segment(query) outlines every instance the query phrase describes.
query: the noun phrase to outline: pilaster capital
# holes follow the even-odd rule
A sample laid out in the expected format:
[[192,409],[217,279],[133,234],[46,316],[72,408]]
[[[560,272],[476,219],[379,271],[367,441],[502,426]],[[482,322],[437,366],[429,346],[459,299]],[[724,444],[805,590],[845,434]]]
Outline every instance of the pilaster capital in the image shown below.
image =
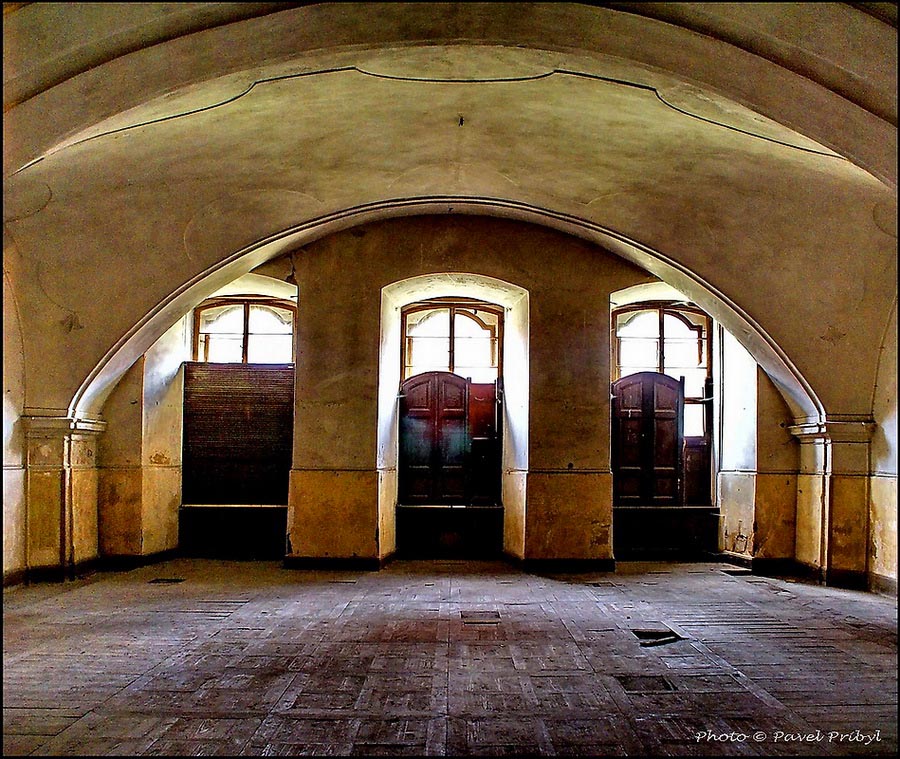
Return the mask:
[[828,418],[822,421],[807,422],[790,426],[789,431],[803,443],[823,442],[846,443],[866,443],[870,441],[876,425],[871,416],[855,415],[843,415],[838,417]]
[[32,438],[62,437],[68,434],[77,433],[84,435],[98,435],[106,429],[107,423],[100,419],[96,418],[69,416],[56,416],[29,415],[21,417],[26,436]]

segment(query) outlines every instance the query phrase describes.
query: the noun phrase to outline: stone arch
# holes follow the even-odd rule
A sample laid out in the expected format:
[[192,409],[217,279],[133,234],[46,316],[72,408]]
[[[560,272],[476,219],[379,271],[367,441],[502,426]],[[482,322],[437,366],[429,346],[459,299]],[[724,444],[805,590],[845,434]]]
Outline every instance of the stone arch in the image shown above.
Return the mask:
[[787,401],[798,423],[824,421],[825,409],[810,384],[771,336],[741,307],[700,276],[675,260],[612,229],[574,215],[509,199],[472,196],[422,196],[380,200],[312,218],[223,257],[219,262],[181,286],[142,319],[112,347],[82,383],[69,405],[69,414],[74,417],[95,418],[105,399],[120,377],[171,325],[212,292],[264,262],[331,233],[376,220],[410,215],[439,214],[487,215],[543,225],[595,243],[644,269],[674,287],[701,307],[735,336],[772,379]]

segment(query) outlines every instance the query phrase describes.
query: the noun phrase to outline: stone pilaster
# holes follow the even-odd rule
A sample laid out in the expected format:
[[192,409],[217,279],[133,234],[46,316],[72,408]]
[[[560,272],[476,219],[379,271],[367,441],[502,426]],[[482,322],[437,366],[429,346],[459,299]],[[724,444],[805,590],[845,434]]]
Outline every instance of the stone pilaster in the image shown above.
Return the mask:
[[97,473],[96,465],[98,436],[106,426],[101,420],[64,416],[23,416],[26,438],[26,566],[28,572],[49,573],[63,575],[78,566],[96,560],[98,552]]
[[865,588],[867,580],[867,553],[869,522],[869,444],[875,424],[870,419],[863,417],[843,417],[818,423],[795,425],[790,430],[801,442],[801,470],[798,478],[796,558],[827,584]]

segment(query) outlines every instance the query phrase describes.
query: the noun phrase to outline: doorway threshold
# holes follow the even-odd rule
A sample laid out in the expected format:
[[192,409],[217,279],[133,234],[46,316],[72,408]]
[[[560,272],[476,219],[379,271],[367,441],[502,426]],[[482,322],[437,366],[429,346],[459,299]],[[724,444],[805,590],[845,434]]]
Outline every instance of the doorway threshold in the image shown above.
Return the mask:
[[502,510],[504,506],[495,504],[488,505],[472,504],[397,504],[397,509],[448,509],[461,510],[465,509],[472,510]]

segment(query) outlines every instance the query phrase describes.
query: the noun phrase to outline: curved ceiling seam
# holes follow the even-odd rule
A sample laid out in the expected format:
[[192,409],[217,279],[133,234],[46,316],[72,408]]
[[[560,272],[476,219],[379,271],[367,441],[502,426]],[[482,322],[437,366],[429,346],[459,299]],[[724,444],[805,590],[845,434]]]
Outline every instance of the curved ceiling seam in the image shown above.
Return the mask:
[[[43,282],[42,271],[43,261],[42,259],[37,262],[35,280],[38,288],[46,299],[54,306],[68,314],[62,321],[69,332],[83,327],[76,311],[64,305],[53,298],[47,291]],[[9,227],[8,222],[4,220],[4,234],[8,235],[16,247],[19,248],[15,231]],[[49,203],[50,199],[38,210],[43,210]],[[30,214],[21,218],[27,218],[35,214]],[[4,276],[6,271],[4,267]]]
[[9,176],[15,176],[58,152],[98,139],[131,130],[201,113],[229,105],[246,96],[259,85],[288,80],[351,71],[367,76],[389,80],[427,83],[466,84],[514,83],[544,79],[558,74],[619,85],[653,93],[660,103],[672,110],[685,116],[757,139],[784,147],[825,157],[848,161],[844,156],[830,151],[821,151],[792,144],[698,115],[668,102],[654,86],[591,73],[556,68],[541,74],[517,77],[479,78],[460,79],[431,77],[425,78],[390,75],[367,71],[356,66],[345,66],[264,78],[255,80],[241,92],[222,101],[194,109],[124,126],[84,138],[49,151],[25,164]]
[[47,197],[36,210],[25,212],[17,216],[15,214],[8,217],[4,216],[3,222],[5,229],[7,224],[25,220],[36,215],[45,209],[53,199],[53,194],[52,187],[45,182],[40,182],[47,190]]
[[[757,44],[748,44],[740,33],[736,33],[723,26],[711,25],[699,16],[690,24],[664,11],[644,8],[644,12],[618,7],[616,11],[630,14],[638,17],[656,20],[733,47],[773,64],[814,84],[825,88],[871,115],[897,127],[896,106],[893,114],[873,106],[856,93],[851,84],[842,86],[839,82],[828,81],[828,76],[802,60],[797,60],[773,47],[770,40],[757,40]],[[828,59],[812,49],[808,54],[810,59],[823,66],[835,65]],[[844,3],[885,23],[890,22],[866,11],[857,4]],[[866,83],[856,73],[842,66],[841,71],[859,81]]]
[[[134,53],[143,51],[155,46],[177,41],[195,34],[215,30],[234,23],[250,20],[291,8],[295,4],[282,2],[283,7],[274,7],[267,9],[258,9],[243,17],[210,20],[204,27],[198,28],[174,30],[149,40],[142,38],[118,48],[113,52],[94,59],[87,65],[78,66],[52,77],[47,81],[26,87],[16,99],[4,103],[3,108],[5,113],[33,98],[80,75]],[[4,17],[7,13],[18,11],[23,7],[34,3],[7,4],[4,7]],[[11,11],[5,10],[8,5],[20,5]],[[125,34],[134,31],[133,27],[125,30]],[[70,65],[74,55],[67,58]]]
[[891,326],[892,316],[897,311],[898,305],[898,296],[895,292],[891,307],[888,312],[884,327],[880,338],[878,356],[875,369],[875,383],[873,387],[871,401],[871,409],[874,420],[875,405],[878,394],[878,381],[884,359],[885,346]]
[[[12,276],[10,275],[4,260],[2,269],[5,286],[3,290],[8,290],[12,303],[12,312],[16,327],[16,334],[18,338],[18,357],[20,360],[20,375],[22,379],[22,399],[24,407],[24,388],[28,387],[28,367],[26,359],[25,340],[22,326],[21,309],[16,291],[13,285]],[[8,385],[7,380],[4,378],[4,386]],[[4,301],[4,311],[8,307]],[[15,246],[15,241],[13,237],[13,243]],[[22,411],[21,407],[18,411]]]
[[[697,284],[751,328],[789,373],[818,415],[820,420],[826,419],[826,411],[819,397],[793,362],[756,320],[715,287],[680,263],[645,245],[600,224],[563,212],[540,207],[514,200],[476,196],[419,196],[410,198],[396,198],[370,202],[321,215],[248,244],[205,269],[177,288],[147,313],[113,344],[78,388],[68,408],[69,414],[74,416],[91,411],[81,406],[93,383],[102,375],[104,370],[128,344],[134,338],[172,303],[211,275],[246,256],[265,247],[281,242],[299,248],[314,240],[290,240],[321,227],[323,235],[342,230],[354,224],[346,224],[335,229],[325,229],[330,225],[338,225],[359,216],[364,217],[381,211],[390,214],[405,208],[436,206],[447,207],[445,213],[452,214],[455,205],[480,209],[504,209],[520,213],[526,222],[541,218],[546,226],[571,234],[570,228],[608,238],[660,262]],[[588,236],[575,234],[615,254],[615,250]],[[560,226],[555,227],[547,221],[557,221]],[[288,252],[283,250],[268,258]]]

